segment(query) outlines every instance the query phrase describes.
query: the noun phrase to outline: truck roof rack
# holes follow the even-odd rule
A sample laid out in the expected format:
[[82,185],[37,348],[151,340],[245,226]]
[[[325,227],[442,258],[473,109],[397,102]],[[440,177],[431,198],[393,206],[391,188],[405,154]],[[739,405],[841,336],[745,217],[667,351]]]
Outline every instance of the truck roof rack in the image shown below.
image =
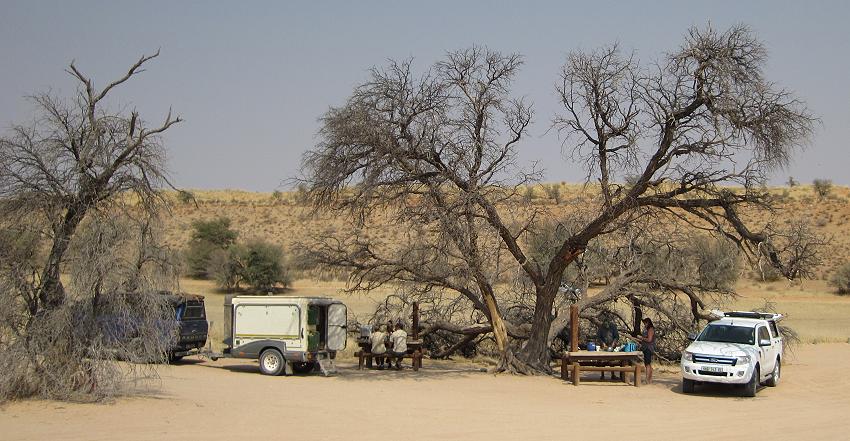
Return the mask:
[[780,314],[747,311],[732,311],[730,312],[725,312],[723,317],[740,318],[760,319],[769,320],[769,319],[778,320],[784,317]]

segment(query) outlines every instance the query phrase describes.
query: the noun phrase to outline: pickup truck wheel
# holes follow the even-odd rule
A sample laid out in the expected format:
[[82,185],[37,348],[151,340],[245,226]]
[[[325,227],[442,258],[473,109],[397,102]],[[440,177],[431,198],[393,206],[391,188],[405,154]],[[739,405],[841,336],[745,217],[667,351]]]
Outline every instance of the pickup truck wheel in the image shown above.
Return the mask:
[[744,389],[743,396],[748,397],[755,397],[759,383],[760,373],[759,367],[757,365],[754,369],[752,376],[749,382],[745,385]]
[[302,374],[309,373],[313,371],[315,367],[315,362],[294,362],[292,366],[295,373]]
[[776,387],[780,381],[781,367],[780,359],[776,359],[775,366],[771,378],[765,384],[770,387]]
[[682,380],[682,389],[683,393],[688,394],[693,393],[695,389],[695,382],[696,381],[684,378]]
[[261,353],[259,360],[260,372],[266,375],[276,376],[280,375],[284,372],[285,364],[286,363],[281,353],[275,349],[267,349]]

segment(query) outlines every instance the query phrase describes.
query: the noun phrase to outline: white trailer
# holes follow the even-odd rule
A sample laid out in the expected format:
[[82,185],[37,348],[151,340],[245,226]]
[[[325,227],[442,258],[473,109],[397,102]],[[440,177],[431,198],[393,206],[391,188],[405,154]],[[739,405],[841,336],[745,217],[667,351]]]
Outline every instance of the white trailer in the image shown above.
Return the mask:
[[268,375],[290,374],[294,372],[308,372],[320,367],[325,374],[335,370],[333,362],[337,351],[343,350],[347,343],[347,309],[343,303],[334,299],[318,297],[256,296],[228,296],[225,301],[225,348],[223,357],[258,359],[261,373]]

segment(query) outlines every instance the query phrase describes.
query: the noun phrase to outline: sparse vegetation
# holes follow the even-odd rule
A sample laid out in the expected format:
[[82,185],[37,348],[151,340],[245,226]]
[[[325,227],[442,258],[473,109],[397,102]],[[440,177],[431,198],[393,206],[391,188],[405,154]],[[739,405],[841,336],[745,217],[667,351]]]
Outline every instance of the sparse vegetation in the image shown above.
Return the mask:
[[813,188],[815,192],[819,199],[823,199],[827,198],[830,194],[832,190],[833,184],[831,180],[825,179],[815,179],[813,182]]
[[846,262],[838,267],[829,281],[831,286],[832,286],[836,289],[838,293],[843,295],[850,294],[850,262]]

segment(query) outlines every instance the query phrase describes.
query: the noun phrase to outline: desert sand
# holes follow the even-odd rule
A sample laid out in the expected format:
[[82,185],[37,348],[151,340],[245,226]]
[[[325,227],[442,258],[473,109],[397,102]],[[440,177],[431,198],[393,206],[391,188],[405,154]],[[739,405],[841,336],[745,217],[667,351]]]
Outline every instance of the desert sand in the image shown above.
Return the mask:
[[782,381],[777,388],[762,388],[755,399],[739,398],[737,389],[726,387],[701,388],[696,395],[683,395],[675,367],[662,368],[653,384],[637,388],[617,382],[599,380],[590,372],[578,388],[553,377],[528,377],[488,374],[469,364],[427,361],[422,371],[359,371],[349,363],[341,363],[338,375],[326,379],[318,374],[284,377],[260,376],[255,361],[226,359],[215,362],[189,358],[184,364],[163,368],[160,382],[144,396],[119,399],[110,404],[73,404],[44,401],[26,401],[5,405],[0,412],[0,440],[40,440],[267,439],[389,439],[450,440],[626,438],[637,439],[690,439],[745,438],[783,440],[833,440],[850,438],[850,379],[845,372],[850,363],[850,343],[799,345],[785,364]]

